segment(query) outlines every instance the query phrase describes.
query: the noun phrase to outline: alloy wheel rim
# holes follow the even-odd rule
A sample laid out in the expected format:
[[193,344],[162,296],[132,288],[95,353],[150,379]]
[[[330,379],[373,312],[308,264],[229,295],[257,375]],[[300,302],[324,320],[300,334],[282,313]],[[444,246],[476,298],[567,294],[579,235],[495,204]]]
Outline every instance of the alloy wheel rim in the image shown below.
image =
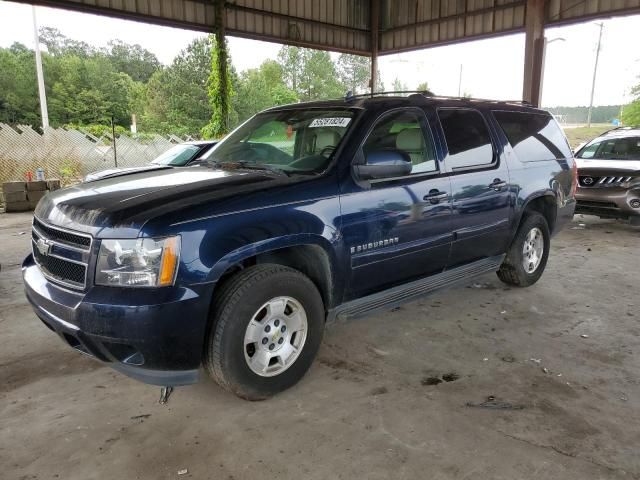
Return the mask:
[[544,239],[542,231],[539,228],[535,227],[530,230],[525,239],[523,247],[523,257],[522,264],[526,273],[531,274],[535,272],[541,263],[544,251]]
[[244,337],[243,346],[245,359],[250,369],[259,376],[268,377],[279,375],[288,369],[298,358],[304,346],[307,337],[308,325],[306,311],[298,301],[291,297],[281,296],[270,299],[258,309],[247,326]]

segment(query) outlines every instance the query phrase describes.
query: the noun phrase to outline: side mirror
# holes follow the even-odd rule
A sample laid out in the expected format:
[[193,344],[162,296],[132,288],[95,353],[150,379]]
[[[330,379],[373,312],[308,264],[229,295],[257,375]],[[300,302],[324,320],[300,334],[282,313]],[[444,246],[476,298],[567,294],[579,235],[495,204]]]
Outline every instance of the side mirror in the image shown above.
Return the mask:
[[410,158],[406,153],[396,150],[381,150],[369,152],[366,156],[366,164],[354,165],[353,168],[355,174],[359,179],[365,180],[389,178],[405,176],[411,173],[412,165]]

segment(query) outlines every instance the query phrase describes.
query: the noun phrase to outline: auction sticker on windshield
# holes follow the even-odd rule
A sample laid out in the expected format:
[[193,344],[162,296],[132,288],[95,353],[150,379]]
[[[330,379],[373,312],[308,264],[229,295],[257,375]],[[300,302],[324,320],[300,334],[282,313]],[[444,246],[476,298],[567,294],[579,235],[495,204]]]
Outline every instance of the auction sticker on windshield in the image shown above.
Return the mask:
[[328,118],[317,118],[313,120],[309,126],[309,128],[322,127],[347,127],[351,119],[347,117],[330,117]]

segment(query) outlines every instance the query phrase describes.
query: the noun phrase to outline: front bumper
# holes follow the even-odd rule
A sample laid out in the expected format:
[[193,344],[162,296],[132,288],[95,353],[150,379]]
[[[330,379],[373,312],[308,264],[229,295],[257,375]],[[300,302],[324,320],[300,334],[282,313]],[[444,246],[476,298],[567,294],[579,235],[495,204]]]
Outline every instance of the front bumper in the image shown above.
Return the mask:
[[640,208],[633,208],[634,201],[640,201],[640,186],[636,186],[630,188],[616,187],[578,187],[576,194],[577,205],[576,208],[576,213],[595,215],[605,218],[615,218],[628,219],[640,216]]
[[154,289],[104,287],[99,286],[89,287],[84,293],[65,289],[46,279],[30,254],[23,263],[22,268],[26,296],[40,319],[74,349],[108,364],[113,368],[140,381],[156,385],[171,386],[190,384],[198,382],[198,369],[201,361],[213,284],[205,284],[187,287],[167,287]]

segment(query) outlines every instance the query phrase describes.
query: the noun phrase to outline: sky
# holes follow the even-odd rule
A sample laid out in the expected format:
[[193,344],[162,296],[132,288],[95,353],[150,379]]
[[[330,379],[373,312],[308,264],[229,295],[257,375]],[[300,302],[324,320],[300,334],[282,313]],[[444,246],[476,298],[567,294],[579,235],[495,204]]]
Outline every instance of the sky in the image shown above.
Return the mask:
[[[524,34],[516,34],[502,37],[379,57],[379,67],[386,89],[390,91],[394,79],[398,78],[411,90],[425,80],[436,95],[458,95],[460,68],[462,64],[462,92],[476,97],[498,99],[519,99],[522,93]],[[57,28],[68,37],[97,46],[105,46],[111,38],[140,45],[154,53],[162,63],[169,65],[173,58],[194,39],[205,35],[197,32],[42,7],[36,7],[38,25]],[[598,26],[593,21],[582,24],[547,29],[546,35],[549,40],[560,37],[565,40],[550,43],[547,48],[542,105],[547,107],[588,105],[589,100],[598,33]],[[594,101],[594,105],[612,105],[630,102],[630,88],[640,82],[640,15],[605,20]],[[7,47],[16,41],[34,48],[31,6],[0,0],[0,47]],[[272,43],[228,37],[232,61],[238,71],[256,67],[264,60],[276,58],[280,45]]]

